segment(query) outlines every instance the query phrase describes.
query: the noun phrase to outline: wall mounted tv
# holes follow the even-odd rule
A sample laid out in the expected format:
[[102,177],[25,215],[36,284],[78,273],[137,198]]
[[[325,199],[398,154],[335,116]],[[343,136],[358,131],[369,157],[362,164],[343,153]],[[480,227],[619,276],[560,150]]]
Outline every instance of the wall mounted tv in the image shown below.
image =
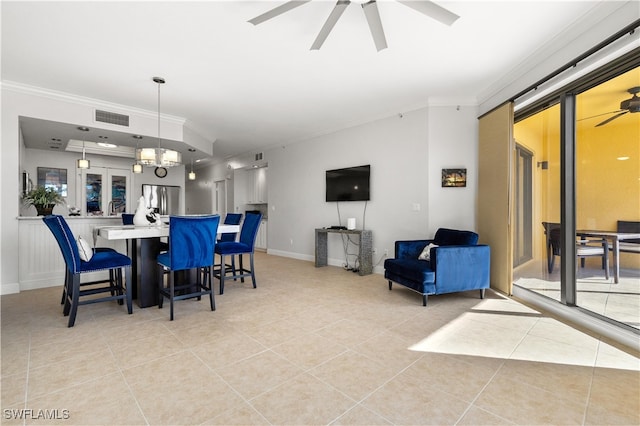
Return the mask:
[[361,166],[330,170],[326,171],[326,201],[366,201],[370,200],[370,165],[365,165]]

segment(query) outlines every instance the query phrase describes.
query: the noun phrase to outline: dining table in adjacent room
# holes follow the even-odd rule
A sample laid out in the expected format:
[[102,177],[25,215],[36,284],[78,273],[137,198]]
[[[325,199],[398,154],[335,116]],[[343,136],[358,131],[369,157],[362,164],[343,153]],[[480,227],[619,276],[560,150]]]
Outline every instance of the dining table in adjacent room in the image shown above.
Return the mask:
[[587,230],[579,230],[575,233],[580,237],[588,237],[605,239],[611,243],[611,247],[613,262],[614,283],[619,283],[620,267],[620,252],[619,245],[620,241],[635,239],[640,239],[640,233],[631,233],[611,231]]
[[[128,256],[132,259],[131,274],[133,282],[133,295],[139,307],[143,308],[158,305],[158,272],[157,257],[160,252],[161,238],[169,236],[169,225],[164,223],[160,225],[138,226],[134,225],[102,226],[94,228],[94,241],[98,237],[108,240],[128,240],[127,249]],[[218,235],[225,233],[237,233],[241,230],[239,225],[232,225],[220,224],[217,231]]]

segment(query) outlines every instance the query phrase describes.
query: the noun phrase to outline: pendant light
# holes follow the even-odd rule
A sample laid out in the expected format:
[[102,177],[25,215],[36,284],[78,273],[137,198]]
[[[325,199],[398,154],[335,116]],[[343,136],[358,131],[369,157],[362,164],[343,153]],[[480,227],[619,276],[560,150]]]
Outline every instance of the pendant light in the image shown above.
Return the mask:
[[[143,173],[143,165],[141,164],[136,160],[136,161],[132,166],[132,172],[135,174],[139,174]],[[138,135],[133,135],[133,138],[136,139],[136,154],[138,151],[138,143],[142,138],[142,136]]]
[[160,127],[161,123],[160,108],[160,85],[166,83],[163,77],[153,77],[153,81],[158,84],[158,148],[140,148],[136,149],[136,162],[147,166],[166,167],[171,167],[181,165],[181,154],[176,151],[168,149],[163,149],[161,146]]
[[[85,139],[83,135],[82,150],[82,158],[77,160],[77,168],[82,169],[89,169],[90,167],[90,161],[86,159],[85,152]],[[88,132],[89,128],[82,126],[77,128],[81,131],[84,132]]]
[[190,180],[194,180],[196,179],[196,175],[194,171],[193,170],[193,158],[191,161],[191,170],[188,175],[188,179]]

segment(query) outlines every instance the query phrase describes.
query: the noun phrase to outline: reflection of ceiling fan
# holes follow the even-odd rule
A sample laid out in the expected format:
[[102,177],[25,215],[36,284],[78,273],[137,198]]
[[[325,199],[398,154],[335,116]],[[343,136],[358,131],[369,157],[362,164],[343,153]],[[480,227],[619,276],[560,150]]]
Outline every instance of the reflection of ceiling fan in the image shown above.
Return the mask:
[[[617,114],[609,118],[596,125],[595,127],[599,127],[604,125],[628,113],[633,113],[640,112],[640,97],[637,96],[640,91],[640,86],[636,86],[627,90],[628,93],[632,94],[632,97],[621,102],[620,105],[620,110],[607,113],[605,114]],[[604,113],[599,115],[605,115]]]
[[[387,48],[386,41],[377,5],[376,0],[352,0],[357,3],[360,3],[366,18],[375,44],[378,51]],[[451,26],[459,17],[459,16],[438,5],[428,0],[396,0],[400,3],[426,15],[442,23]],[[348,0],[338,0],[333,10],[325,22],[311,48],[311,50],[319,50],[329,34],[343,13],[346,8],[352,1]],[[256,25],[304,4],[311,0],[291,0],[248,21],[253,24]]]

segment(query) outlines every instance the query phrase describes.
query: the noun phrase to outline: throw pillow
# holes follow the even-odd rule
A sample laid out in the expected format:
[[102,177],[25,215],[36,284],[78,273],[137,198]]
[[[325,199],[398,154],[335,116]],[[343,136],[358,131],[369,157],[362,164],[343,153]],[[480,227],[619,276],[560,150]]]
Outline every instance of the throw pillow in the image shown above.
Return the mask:
[[419,256],[418,259],[423,260],[430,261],[430,252],[431,248],[438,247],[438,245],[431,243],[425,247]]
[[85,261],[86,262],[90,261],[93,255],[93,250],[91,246],[88,241],[87,241],[81,236],[79,236],[77,240],[77,244],[79,253],[81,260]]

